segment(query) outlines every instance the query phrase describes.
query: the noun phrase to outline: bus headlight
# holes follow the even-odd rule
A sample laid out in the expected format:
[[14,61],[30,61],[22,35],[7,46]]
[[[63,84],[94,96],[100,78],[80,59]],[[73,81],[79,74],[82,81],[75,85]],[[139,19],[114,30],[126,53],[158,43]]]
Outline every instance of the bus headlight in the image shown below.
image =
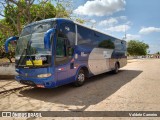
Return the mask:
[[36,76],[39,78],[44,78],[52,76],[51,75],[51,73],[47,73],[49,74],[40,74]]

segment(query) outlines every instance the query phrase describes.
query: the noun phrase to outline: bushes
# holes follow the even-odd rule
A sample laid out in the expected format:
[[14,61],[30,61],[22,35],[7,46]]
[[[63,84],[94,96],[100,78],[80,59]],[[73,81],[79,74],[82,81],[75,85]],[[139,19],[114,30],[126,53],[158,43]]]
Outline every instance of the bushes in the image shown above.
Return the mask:
[[9,62],[12,63],[12,61],[13,63],[12,58],[14,58],[15,53],[14,50],[10,50],[7,54],[4,49],[5,48],[0,48],[0,59],[7,58],[8,58]]

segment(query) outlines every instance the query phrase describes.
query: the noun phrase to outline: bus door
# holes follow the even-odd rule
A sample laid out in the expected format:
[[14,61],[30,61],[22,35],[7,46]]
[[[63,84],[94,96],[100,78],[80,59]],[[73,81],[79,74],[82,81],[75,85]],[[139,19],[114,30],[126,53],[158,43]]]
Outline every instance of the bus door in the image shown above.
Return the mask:
[[55,62],[56,70],[56,76],[57,84],[58,86],[64,84],[71,82],[74,79],[70,79],[73,75],[74,71],[73,73],[74,65],[74,61],[72,61],[72,57],[73,51],[72,47],[69,46],[68,41],[67,39],[62,37],[58,37],[57,39],[56,52]]
[[75,74],[74,66],[73,53],[73,48],[75,44],[75,24],[73,23],[67,22],[63,22],[65,23],[60,23],[57,32],[58,32],[57,35],[56,52],[55,62],[56,68],[56,73],[57,85],[65,84],[71,82],[73,79],[70,78]]

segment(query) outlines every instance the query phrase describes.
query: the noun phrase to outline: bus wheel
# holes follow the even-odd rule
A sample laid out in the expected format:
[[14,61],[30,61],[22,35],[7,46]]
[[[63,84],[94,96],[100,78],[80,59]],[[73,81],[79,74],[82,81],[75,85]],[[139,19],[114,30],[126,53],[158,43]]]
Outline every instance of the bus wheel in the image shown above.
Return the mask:
[[119,66],[117,62],[115,65],[115,67],[113,71],[114,74],[117,74],[119,70]]
[[76,80],[77,81],[73,84],[77,87],[82,86],[84,84],[86,76],[85,78],[85,74],[83,70],[81,69],[78,74]]

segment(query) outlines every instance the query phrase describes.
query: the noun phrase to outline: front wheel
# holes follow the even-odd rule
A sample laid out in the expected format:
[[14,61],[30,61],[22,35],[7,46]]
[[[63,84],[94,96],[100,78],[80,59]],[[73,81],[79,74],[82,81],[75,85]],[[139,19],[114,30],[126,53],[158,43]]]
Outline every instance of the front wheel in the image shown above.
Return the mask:
[[86,76],[85,78],[85,74],[83,70],[81,69],[78,74],[76,80],[77,81],[73,84],[77,87],[82,86],[84,84]]

